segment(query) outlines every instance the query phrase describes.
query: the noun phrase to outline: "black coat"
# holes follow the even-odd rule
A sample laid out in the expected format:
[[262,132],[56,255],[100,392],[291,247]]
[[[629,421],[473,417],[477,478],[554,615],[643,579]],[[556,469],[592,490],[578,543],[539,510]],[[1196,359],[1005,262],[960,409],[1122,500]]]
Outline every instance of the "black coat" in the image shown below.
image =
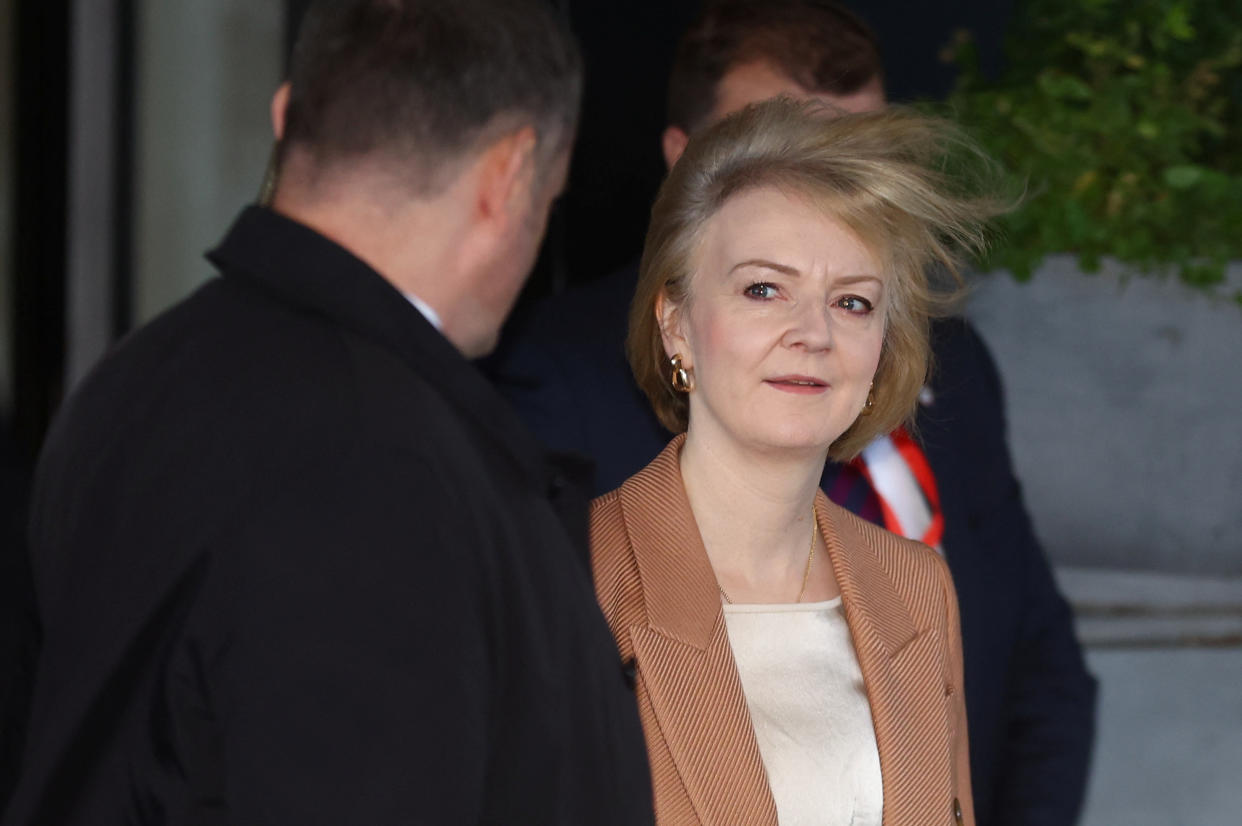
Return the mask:
[[[938,485],[945,522],[944,550],[958,593],[961,614],[973,789],[980,826],[1042,826],[1073,823],[1083,801],[1094,728],[1096,686],[1085,668],[1067,604],[1057,591],[1046,556],[1036,539],[1009,459],[1000,379],[986,347],[969,323],[953,318],[933,324],[932,347],[937,366],[931,385],[935,402],[919,410],[917,429]],[[634,265],[584,287],[532,306],[512,321],[487,369],[546,447],[585,454],[596,462],[595,493],[610,491],[646,465],[670,439],[632,378],[624,353],[628,309],[638,275]],[[838,470],[829,463],[822,486],[830,491]]]
[[0,813],[8,799],[16,779],[25,732],[33,665],[38,642],[38,630],[33,604],[28,555],[25,546],[25,527],[29,478],[29,471],[15,443],[10,441],[7,423],[0,417]]
[[124,342],[82,383],[52,429],[37,471],[32,516],[32,560],[43,638],[24,773],[4,824],[56,823],[279,824],[650,824],[649,780],[634,699],[594,596],[584,548],[585,498],[551,469],[536,443],[483,378],[394,288],[343,248],[272,212],[251,207],[210,257],[224,275]]

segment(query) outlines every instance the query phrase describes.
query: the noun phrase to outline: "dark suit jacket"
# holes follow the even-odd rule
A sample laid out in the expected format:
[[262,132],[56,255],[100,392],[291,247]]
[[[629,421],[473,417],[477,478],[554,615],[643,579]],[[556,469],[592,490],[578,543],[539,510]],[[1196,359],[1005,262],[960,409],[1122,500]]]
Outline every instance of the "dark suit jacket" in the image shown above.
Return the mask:
[[[1033,532],[1008,455],[1000,380],[989,353],[969,324],[957,318],[933,325],[933,349],[937,364],[931,385],[935,401],[920,410],[917,426],[940,491],[946,527],[943,545],[960,599],[975,806],[980,826],[1071,824],[1082,804],[1094,727],[1095,682],[1086,671],[1066,603],[1056,589],[1047,560]],[[650,461],[669,439],[633,380],[624,356],[627,311],[638,273],[635,266],[533,307],[514,318],[487,369],[546,446],[583,453],[597,461],[595,493],[612,490]],[[823,486],[828,490],[837,471],[829,464]]]
[[[597,593],[623,658],[635,664],[638,700],[651,761],[657,822],[671,826],[777,826],[777,813],[727,632],[718,587],[686,495],[678,458],[685,436],[678,436],[646,467],[617,489],[591,503],[591,546]],[[882,776],[884,826],[973,825],[958,611],[947,565],[928,547],[888,532],[831,503],[821,491],[814,508],[867,691]]]
[[224,275],[123,343],[77,390],[52,429],[37,472],[32,524],[33,568],[44,635],[23,777],[4,824],[171,824],[650,823],[649,775],[634,701],[594,595],[584,548],[569,536],[585,537],[585,500],[549,468],[540,449],[484,379],[395,289],[346,250],[273,212],[251,207],[210,257]]

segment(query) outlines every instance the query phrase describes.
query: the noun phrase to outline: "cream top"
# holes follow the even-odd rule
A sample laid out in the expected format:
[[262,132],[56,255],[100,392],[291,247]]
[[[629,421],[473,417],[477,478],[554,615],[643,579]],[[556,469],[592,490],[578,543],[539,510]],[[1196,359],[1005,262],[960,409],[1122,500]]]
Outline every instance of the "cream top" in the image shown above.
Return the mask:
[[798,604],[727,604],[723,606],[728,634],[781,826],[881,826],[883,797],[879,758],[868,698],[839,597],[825,602]]

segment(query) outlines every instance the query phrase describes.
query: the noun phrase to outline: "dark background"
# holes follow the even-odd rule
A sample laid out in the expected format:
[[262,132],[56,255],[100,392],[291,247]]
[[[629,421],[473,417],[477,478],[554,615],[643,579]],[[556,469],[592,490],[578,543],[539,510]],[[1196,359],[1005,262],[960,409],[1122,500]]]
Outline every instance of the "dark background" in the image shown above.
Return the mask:
[[[528,289],[528,295],[558,291],[564,284],[591,280],[624,265],[640,252],[650,205],[665,171],[658,140],[664,127],[665,87],[678,36],[690,23],[700,4],[686,0],[608,3],[597,0],[567,2],[572,26],[582,42],[586,66],[586,82],[579,138],[575,150],[568,189],[561,200],[545,256]],[[1002,36],[1014,0],[948,0],[934,3],[905,0],[860,0],[849,5],[876,31],[884,53],[890,99],[897,101],[942,97],[953,83],[954,70],[937,57],[956,29],[968,28],[978,35],[985,68],[998,66]]]
[[[523,297],[527,301],[601,276],[625,264],[640,253],[651,202],[665,171],[658,139],[665,125],[665,88],[677,40],[700,8],[702,0],[550,0],[567,15],[582,45],[586,76],[581,118],[567,189],[554,211],[543,250]],[[983,67],[994,70],[1000,65],[1002,40],[1015,0],[945,0],[936,3],[905,0],[858,0],[849,4],[879,36],[886,67],[889,98],[895,101],[942,98],[952,84],[955,72],[938,57],[957,29],[969,29],[978,39]],[[288,3],[289,43],[308,0],[292,0]]]
[[[676,41],[699,8],[699,0],[551,0],[567,15],[582,44],[586,67],[586,83],[579,134],[567,190],[550,221],[548,237],[524,297],[524,301],[599,277],[630,261],[640,250],[650,204],[664,172],[658,141],[664,124],[665,84]],[[29,462],[62,396],[65,349],[65,228],[69,134],[69,71],[73,5],[67,0],[16,3],[13,86],[17,132],[14,144],[14,246],[10,272],[14,305],[14,455]],[[970,29],[977,37],[985,68],[999,65],[1002,36],[1015,4],[1014,0],[946,0],[936,3],[901,0],[857,0],[852,6],[877,32],[884,52],[890,98],[897,101],[942,97],[953,81],[953,70],[937,57],[956,29]],[[134,0],[113,0],[123,45],[117,57],[117,156],[103,161],[119,171],[116,237],[114,334],[121,335],[132,325],[129,245],[132,229],[133,114],[140,102],[134,100],[134,31],[137,24]],[[286,48],[291,42],[307,0],[286,0]]]

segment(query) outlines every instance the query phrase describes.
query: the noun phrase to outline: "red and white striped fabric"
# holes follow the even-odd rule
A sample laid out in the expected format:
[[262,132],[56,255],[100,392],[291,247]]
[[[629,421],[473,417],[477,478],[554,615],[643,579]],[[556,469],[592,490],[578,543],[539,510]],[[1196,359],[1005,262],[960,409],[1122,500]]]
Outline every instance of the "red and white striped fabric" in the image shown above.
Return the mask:
[[873,488],[879,500],[886,528],[899,535],[919,541],[940,551],[944,532],[944,521],[935,479],[925,454],[903,427],[886,436],[879,437],[866,447],[855,462]]

